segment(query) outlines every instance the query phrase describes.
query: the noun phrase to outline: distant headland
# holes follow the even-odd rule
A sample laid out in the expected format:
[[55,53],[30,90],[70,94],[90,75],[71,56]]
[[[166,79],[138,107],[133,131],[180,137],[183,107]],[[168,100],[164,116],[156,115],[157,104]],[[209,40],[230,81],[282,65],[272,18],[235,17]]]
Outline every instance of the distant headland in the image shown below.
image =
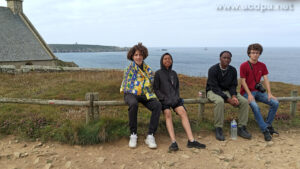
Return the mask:
[[75,43],[77,44],[49,44],[50,49],[55,53],[62,53],[79,52],[115,52],[124,51],[128,51],[129,49],[130,48],[126,47],[109,46],[95,45],[79,44]]

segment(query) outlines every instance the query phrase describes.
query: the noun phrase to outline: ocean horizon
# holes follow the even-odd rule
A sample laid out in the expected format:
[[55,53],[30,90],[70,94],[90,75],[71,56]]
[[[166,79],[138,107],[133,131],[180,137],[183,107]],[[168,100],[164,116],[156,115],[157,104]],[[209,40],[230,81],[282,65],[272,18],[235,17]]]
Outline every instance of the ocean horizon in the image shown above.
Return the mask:
[[[167,52],[173,56],[173,69],[178,73],[190,76],[207,77],[208,69],[213,65],[219,62],[219,55],[222,51],[227,50],[231,52],[233,56],[232,57],[231,65],[237,69],[239,78],[239,68],[240,64],[248,60],[247,48],[239,47],[163,47],[157,47],[153,48],[148,48],[149,52],[149,56],[144,61],[155,71],[160,68],[160,59],[162,55]],[[268,76],[270,81],[275,81],[288,83],[298,85],[300,85],[300,80],[299,76],[300,72],[298,65],[300,62],[300,47],[266,47],[258,60],[266,64],[269,72]],[[108,52],[86,53],[54,53],[58,58],[64,61],[74,61],[79,67],[88,68],[122,69],[124,69],[131,63],[127,59],[127,51],[123,51],[121,52]]]

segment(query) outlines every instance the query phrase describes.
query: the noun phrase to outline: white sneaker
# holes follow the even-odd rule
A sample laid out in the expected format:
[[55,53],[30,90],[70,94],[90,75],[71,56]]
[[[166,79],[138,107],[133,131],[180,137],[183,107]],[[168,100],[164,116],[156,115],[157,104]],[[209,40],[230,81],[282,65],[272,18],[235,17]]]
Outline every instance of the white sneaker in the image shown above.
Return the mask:
[[157,145],[155,141],[155,136],[154,138],[153,134],[150,135],[149,134],[145,140],[146,145],[147,144],[149,148],[153,149],[157,148]]
[[137,138],[138,138],[136,134],[132,134],[130,135],[129,146],[131,148],[136,148],[137,144]]

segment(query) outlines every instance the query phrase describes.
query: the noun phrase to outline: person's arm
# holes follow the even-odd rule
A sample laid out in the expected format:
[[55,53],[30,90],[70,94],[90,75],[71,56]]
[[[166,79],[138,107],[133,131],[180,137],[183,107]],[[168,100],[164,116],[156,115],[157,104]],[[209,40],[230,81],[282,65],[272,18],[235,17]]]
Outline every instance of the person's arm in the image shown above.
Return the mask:
[[227,101],[228,97],[221,89],[218,84],[217,75],[217,74],[216,70],[215,70],[211,68],[210,67],[208,74],[208,79],[207,83],[210,87],[212,91],[216,94],[220,96],[226,101]]
[[154,76],[154,78],[153,89],[156,95],[160,101],[163,101],[165,99],[165,95],[160,91],[160,77],[158,72],[156,72]]
[[230,87],[229,88],[229,92],[231,96],[231,100],[232,99],[234,103],[233,106],[235,106],[239,105],[239,103],[237,97],[236,98],[237,94],[236,89],[238,84],[237,79],[237,71],[234,69],[232,69],[233,79]]
[[269,79],[268,79],[267,75],[264,75],[263,77],[265,86],[268,94],[268,100],[270,101],[271,98],[277,100],[277,98],[276,97],[272,95],[270,85]]
[[180,99],[180,93],[179,80],[177,73],[174,71],[175,72],[176,84],[176,93]]
[[123,78],[120,89],[120,93],[124,93],[124,92],[126,89],[125,83],[127,82],[128,74],[129,69],[127,67],[124,71],[123,76]]
[[241,83],[244,89],[248,95],[248,101],[249,103],[253,101],[255,101],[255,100],[249,88],[248,87],[247,82],[246,84],[246,79],[245,78],[241,78]]

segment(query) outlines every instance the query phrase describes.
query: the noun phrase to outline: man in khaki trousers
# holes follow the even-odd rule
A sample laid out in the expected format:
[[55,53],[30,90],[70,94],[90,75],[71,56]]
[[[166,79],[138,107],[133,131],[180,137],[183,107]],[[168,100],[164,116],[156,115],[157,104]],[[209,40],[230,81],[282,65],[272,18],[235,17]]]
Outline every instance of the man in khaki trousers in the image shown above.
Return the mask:
[[229,65],[231,61],[232,54],[228,51],[223,51],[220,55],[220,63],[215,64],[209,69],[206,89],[207,93],[207,98],[215,104],[214,113],[214,125],[216,129],[216,139],[222,141],[226,140],[225,139],[222,128],[223,128],[224,118],[224,105],[226,101],[231,105],[239,108],[238,135],[242,137],[247,139],[251,139],[251,135],[246,128],[248,120],[248,114],[249,108],[248,101],[238,93],[236,92],[236,88],[238,84],[237,81],[237,71],[233,66]]

